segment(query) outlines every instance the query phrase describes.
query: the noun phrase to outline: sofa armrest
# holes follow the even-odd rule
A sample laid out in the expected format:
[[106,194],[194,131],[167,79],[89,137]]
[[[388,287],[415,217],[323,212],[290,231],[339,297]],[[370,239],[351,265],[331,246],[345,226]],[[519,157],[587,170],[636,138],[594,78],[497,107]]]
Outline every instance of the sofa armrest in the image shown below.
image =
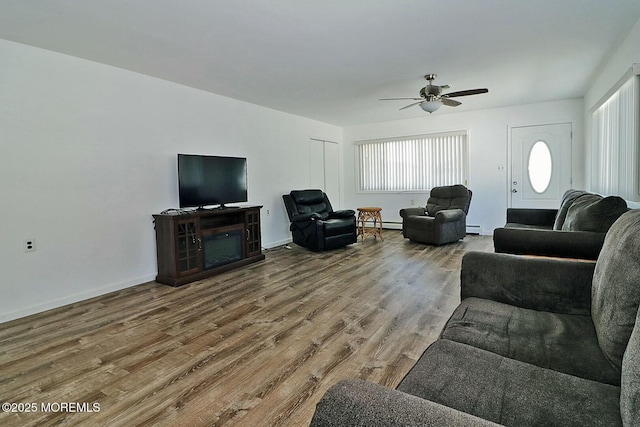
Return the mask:
[[422,216],[426,215],[426,209],[422,207],[413,207],[411,208],[405,208],[400,210],[399,213],[402,218],[407,218],[408,216],[419,215],[417,216]]
[[460,209],[449,209],[443,210],[437,212],[435,216],[435,221],[438,223],[452,222],[459,221],[466,218],[466,215],[464,211]]
[[594,261],[530,257],[507,254],[469,252],[463,257],[461,272],[461,299],[472,297],[482,298],[530,309],[560,313],[589,315],[591,306],[591,287],[595,265]]
[[558,210],[556,209],[542,209],[520,208],[507,208],[507,223],[513,223],[537,226],[553,226]]
[[375,384],[359,380],[344,380],[331,387],[317,405],[310,427],[349,426],[463,426],[476,427],[481,426],[497,426],[497,424],[451,408],[411,395]]
[[596,260],[602,248],[606,233],[600,233],[585,231],[572,231],[502,228],[494,229],[493,237],[495,252],[502,253],[525,254],[569,258],[575,258]]

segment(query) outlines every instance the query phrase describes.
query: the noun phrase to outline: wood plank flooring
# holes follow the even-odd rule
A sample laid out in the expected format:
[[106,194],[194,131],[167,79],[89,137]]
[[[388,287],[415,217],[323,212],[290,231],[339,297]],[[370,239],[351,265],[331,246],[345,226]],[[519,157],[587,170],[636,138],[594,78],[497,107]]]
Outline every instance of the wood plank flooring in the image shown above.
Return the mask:
[[[459,300],[459,269],[462,255],[469,250],[494,251],[490,236],[467,236],[463,242],[437,247],[404,241],[399,231],[384,230],[384,242],[371,237],[348,248],[316,254],[298,246],[268,250],[265,261],[178,288],[174,288],[152,282],[0,325],[0,402],[35,403],[30,412],[0,412],[0,426],[92,425],[127,426],[304,426],[309,424],[316,404],[328,387],[344,378],[360,378],[394,388],[437,335]],[[59,406],[67,402],[85,404],[74,412]]]

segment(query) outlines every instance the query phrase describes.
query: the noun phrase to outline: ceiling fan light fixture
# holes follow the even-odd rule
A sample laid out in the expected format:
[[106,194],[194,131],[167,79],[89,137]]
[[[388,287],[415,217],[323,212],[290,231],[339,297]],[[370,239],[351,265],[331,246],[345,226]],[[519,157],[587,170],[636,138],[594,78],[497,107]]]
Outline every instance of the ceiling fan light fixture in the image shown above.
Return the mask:
[[397,98],[381,98],[380,101],[405,100],[417,101],[403,107],[399,109],[402,110],[419,105],[425,111],[431,113],[435,112],[443,105],[450,107],[456,107],[462,104],[461,102],[450,98],[488,93],[488,89],[483,88],[451,92],[443,94],[441,90],[450,88],[450,85],[434,85],[432,81],[436,79],[436,74],[428,74],[424,77],[429,83],[419,91],[420,98],[411,97]]
[[420,107],[425,111],[431,113],[437,110],[442,106],[442,102],[439,100],[428,100],[421,103],[420,102]]

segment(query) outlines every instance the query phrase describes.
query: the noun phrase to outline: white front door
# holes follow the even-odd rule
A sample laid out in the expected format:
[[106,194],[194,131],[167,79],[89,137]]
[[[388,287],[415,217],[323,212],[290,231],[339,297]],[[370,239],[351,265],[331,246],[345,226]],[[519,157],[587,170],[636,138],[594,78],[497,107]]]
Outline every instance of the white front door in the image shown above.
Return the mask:
[[571,123],[520,127],[511,128],[511,155],[510,206],[516,208],[558,208],[563,194],[566,190],[570,189],[572,176],[571,169],[571,142],[572,130]]

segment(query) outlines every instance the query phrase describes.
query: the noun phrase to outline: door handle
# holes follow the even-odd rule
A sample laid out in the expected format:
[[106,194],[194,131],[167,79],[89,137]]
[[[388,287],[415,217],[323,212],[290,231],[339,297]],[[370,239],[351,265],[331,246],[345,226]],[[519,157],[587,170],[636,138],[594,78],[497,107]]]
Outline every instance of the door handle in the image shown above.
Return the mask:
[[515,189],[510,190],[513,192],[511,193],[517,193],[518,191],[518,190],[514,188]]

